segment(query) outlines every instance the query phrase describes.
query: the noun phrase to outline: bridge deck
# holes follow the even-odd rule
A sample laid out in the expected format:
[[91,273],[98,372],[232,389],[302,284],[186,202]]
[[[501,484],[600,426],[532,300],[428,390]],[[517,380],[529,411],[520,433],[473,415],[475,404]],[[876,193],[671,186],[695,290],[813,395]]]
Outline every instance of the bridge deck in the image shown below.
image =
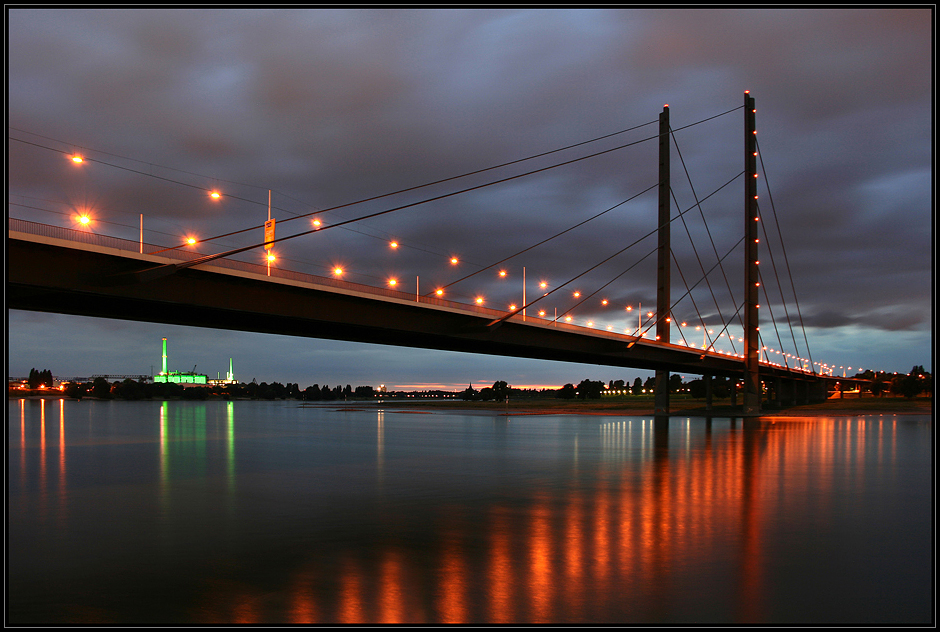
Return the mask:
[[[144,254],[136,242],[10,219],[8,226],[8,308],[308,337],[655,370],[660,369],[683,373],[740,376],[744,366],[741,358],[594,329],[518,314],[493,327],[488,325],[508,312],[277,269],[268,276],[266,266],[222,259],[143,280],[152,272],[199,255],[172,250],[151,254],[161,248],[144,244]],[[762,363],[761,375],[815,380],[818,375]]]

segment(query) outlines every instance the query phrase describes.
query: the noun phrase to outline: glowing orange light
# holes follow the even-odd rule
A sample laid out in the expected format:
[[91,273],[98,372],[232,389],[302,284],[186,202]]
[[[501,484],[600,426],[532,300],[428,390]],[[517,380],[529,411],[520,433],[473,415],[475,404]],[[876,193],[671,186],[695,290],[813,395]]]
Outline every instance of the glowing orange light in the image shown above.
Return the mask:
[[397,241],[394,241],[390,242],[390,247],[394,249],[396,249],[399,247],[399,243]]
[[481,297],[477,297],[475,300],[476,303],[482,305],[484,301],[485,300]]
[[606,306],[608,304],[608,300],[607,299],[603,299],[601,304]]
[[337,268],[334,268],[333,273],[335,276],[341,276],[344,272],[343,268],[339,267],[335,267]]
[[217,199],[221,198],[221,194],[217,191],[211,191],[209,194],[210,198]]
[[74,163],[78,164],[83,162],[83,157],[80,155],[76,154],[72,156],[71,155],[71,159]]
[[507,271],[503,270],[500,270],[498,274],[499,274],[500,277],[506,277],[507,275]]
[[312,224],[316,227],[322,226],[321,225],[321,220],[320,220],[317,218],[316,218],[312,220]]
[[572,317],[568,316],[566,318],[567,323],[568,321],[569,323],[572,319]]
[[653,312],[648,312],[647,316],[650,317],[654,316],[653,315]]
[[443,289],[437,289],[435,293],[439,296],[442,296],[444,292],[443,293]]
[[580,297],[580,292],[576,291],[573,295],[575,299],[576,298]]
[[392,278],[393,279],[389,279],[388,284],[393,287],[397,285],[397,283],[398,283],[396,279]]
[[538,314],[540,317],[544,317],[546,313],[545,312],[544,310],[540,310],[538,313]]
[[449,260],[452,265],[456,265],[458,263],[458,259],[457,257],[453,257]]
[[517,306],[515,304],[511,304],[509,307],[510,312],[511,311],[515,311],[517,310]]
[[545,289],[547,286],[547,282],[542,281],[541,283],[540,281],[540,287],[541,289]]
[[193,237],[188,237],[186,240],[186,242],[190,245],[192,245],[196,244],[197,240]]
[[593,321],[588,321],[587,324],[588,327],[593,327],[594,324]]
[[83,225],[87,225],[91,222],[91,218],[89,216],[85,215],[81,215],[78,219],[79,223]]
[[626,311],[632,311],[632,306],[627,306],[626,309]]

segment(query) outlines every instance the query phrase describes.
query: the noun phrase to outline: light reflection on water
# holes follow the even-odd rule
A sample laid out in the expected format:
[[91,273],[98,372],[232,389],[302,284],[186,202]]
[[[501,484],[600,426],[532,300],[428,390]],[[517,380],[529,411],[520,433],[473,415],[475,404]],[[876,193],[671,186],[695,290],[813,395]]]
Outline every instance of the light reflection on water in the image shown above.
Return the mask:
[[456,413],[412,414],[390,409],[304,408],[289,402],[121,402],[18,400],[9,403],[8,460],[8,622],[13,623],[512,623],[541,622],[634,623],[928,623],[932,615],[932,419],[926,416],[739,420],[584,416],[496,416]]

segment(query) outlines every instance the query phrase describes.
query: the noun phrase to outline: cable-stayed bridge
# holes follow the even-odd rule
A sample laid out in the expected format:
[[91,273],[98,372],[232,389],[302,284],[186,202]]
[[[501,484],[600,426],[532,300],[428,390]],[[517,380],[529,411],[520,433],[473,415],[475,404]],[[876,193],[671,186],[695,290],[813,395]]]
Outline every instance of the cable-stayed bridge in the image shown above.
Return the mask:
[[[696,196],[696,204],[688,209],[673,209],[674,193],[670,180],[673,131],[667,106],[659,116],[659,132],[650,139],[659,141],[659,179],[652,188],[658,191],[658,222],[646,236],[655,235],[659,244],[645,256],[657,255],[657,306],[644,317],[638,304],[636,327],[603,329],[592,322],[575,324],[569,310],[543,310],[544,299],[614,257],[608,258],[551,289],[540,288],[527,296],[524,280],[522,303],[497,310],[481,304],[481,299],[464,302],[447,298],[449,288],[483,271],[496,272],[505,261],[536,246],[529,246],[462,278],[421,293],[417,277],[414,293],[288,270],[276,263],[259,264],[237,260],[240,253],[265,249],[330,228],[365,222],[372,218],[480,188],[473,186],[322,227],[315,217],[309,229],[276,238],[273,221],[218,237],[265,229],[263,241],[214,253],[194,252],[213,240],[204,238],[196,244],[156,245],[143,242],[143,215],[139,241],[107,236],[82,227],[68,228],[14,218],[8,220],[8,308],[416,347],[656,370],[656,412],[668,413],[668,372],[726,376],[742,380],[743,412],[759,414],[762,391],[768,390],[776,400],[791,401],[826,397],[825,378],[809,358],[786,354],[783,362],[775,362],[761,336],[758,314],[762,278],[758,265],[761,218],[757,192],[758,162],[753,98],[745,94],[744,114],[744,169],[727,183],[744,180],[741,244],[745,255],[735,261],[744,268],[744,299],[726,310],[722,325],[703,329],[700,347],[675,316],[679,302],[687,298],[731,257],[717,253],[708,270],[695,250],[703,275],[691,285],[679,269],[686,292],[673,292],[674,251],[669,230],[706,199]],[[743,350],[738,353],[728,328],[736,318],[741,323]],[[716,329],[732,344],[733,352],[718,352],[713,334]],[[566,233],[593,218],[561,231]],[[601,291],[585,292],[585,300]]]

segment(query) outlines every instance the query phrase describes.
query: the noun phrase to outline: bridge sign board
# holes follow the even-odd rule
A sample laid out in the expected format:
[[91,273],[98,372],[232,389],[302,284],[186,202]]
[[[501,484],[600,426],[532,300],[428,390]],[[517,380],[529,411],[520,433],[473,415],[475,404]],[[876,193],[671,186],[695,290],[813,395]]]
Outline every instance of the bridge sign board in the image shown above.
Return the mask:
[[273,246],[273,242],[275,238],[275,219],[272,218],[266,221],[264,226],[265,234],[264,239],[265,243],[264,248],[269,251]]

